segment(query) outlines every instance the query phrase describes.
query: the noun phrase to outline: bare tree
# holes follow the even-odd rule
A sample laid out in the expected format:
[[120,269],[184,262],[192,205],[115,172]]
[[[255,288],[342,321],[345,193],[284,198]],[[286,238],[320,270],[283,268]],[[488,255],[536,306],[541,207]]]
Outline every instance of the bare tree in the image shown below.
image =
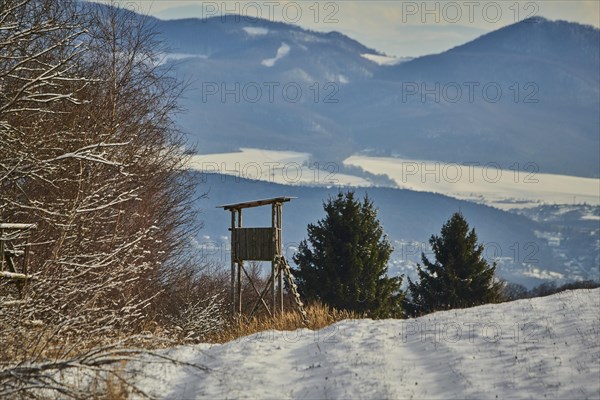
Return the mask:
[[32,236],[31,274],[35,277],[18,294],[6,280],[0,280],[0,359],[5,370],[13,368],[20,358],[73,357],[85,342],[92,343],[144,331],[152,322],[171,323],[168,313],[175,317],[190,313],[218,313],[219,296],[198,293],[176,301],[181,309],[171,310],[167,303],[175,298],[173,288],[192,267],[187,245],[197,226],[193,207],[194,179],[186,171],[182,136],[176,127],[174,116],[179,110],[176,102],[185,86],[170,76],[160,62],[161,47],[149,20],[118,8],[57,0],[7,0],[0,3],[0,221],[36,223],[38,228]]

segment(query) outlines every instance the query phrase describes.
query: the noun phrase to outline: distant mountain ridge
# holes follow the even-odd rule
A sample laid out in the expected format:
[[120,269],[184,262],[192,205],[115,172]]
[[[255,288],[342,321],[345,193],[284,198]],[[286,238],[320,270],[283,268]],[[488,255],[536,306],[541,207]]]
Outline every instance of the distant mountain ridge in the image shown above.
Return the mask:
[[[600,176],[600,116],[600,64],[599,60],[600,30],[587,26],[560,21],[554,22],[541,18],[520,22],[483,36],[473,41],[440,54],[423,57],[381,71],[377,77],[391,84],[398,93],[406,82],[415,82],[430,89],[437,83],[443,87],[450,87],[449,96],[454,96],[452,87],[456,82],[464,91],[458,102],[450,101],[435,103],[430,94],[424,104],[419,94],[408,97],[408,101],[396,100],[396,104],[402,104],[404,113],[373,128],[379,132],[390,132],[395,125],[409,127],[403,134],[403,139],[411,148],[401,151],[410,158],[419,158],[426,154],[429,159],[458,162],[479,157],[479,161],[492,161],[507,165],[525,160],[538,164],[541,170],[559,173],[595,177]],[[467,83],[475,84],[475,101],[469,103]],[[496,103],[496,87],[502,89],[500,98]],[[490,89],[488,100],[483,90],[487,84]]]
[[[506,168],[515,163],[534,162],[544,172],[593,177],[600,177],[600,94],[599,29],[562,21],[550,21],[540,17],[515,23],[439,54],[421,57],[395,65],[383,66],[364,58],[365,54],[382,55],[339,32],[324,33],[309,31],[290,24],[228,16],[202,20],[196,19],[157,21],[157,27],[173,52],[202,56],[175,61],[174,69],[179,76],[190,77],[194,83],[183,104],[190,112],[181,116],[181,124],[192,136],[202,153],[234,150],[243,146],[311,152],[318,161],[339,161],[352,154],[368,149],[382,155],[399,155],[405,158],[438,160],[448,162],[495,162]],[[300,86],[302,94],[297,101],[289,101],[282,92],[286,85]],[[273,98],[269,100],[267,82],[276,84]],[[221,89],[237,90],[240,96],[224,95]],[[262,90],[258,101],[248,101],[256,99],[256,85]],[[501,90],[500,100],[493,96],[497,87]],[[463,91],[456,102],[456,85]],[[438,93],[421,95],[421,88]],[[474,100],[469,102],[469,90],[473,90]]]
[[[335,31],[324,33],[307,30],[291,24],[266,20],[257,18],[250,18],[237,15],[226,15],[202,19],[194,18],[178,20],[170,20],[158,22],[161,32],[167,40],[174,37],[180,38],[176,42],[169,41],[173,50],[178,52],[199,53],[206,53],[212,55],[227,55],[242,49],[249,45],[252,49],[268,43],[280,41],[302,41],[302,37],[324,42],[328,41],[333,48],[349,51],[380,54],[379,52],[368,48],[357,41]],[[204,40],[197,40],[200,36]]]
[[[562,20],[552,21],[542,17],[532,17],[506,28],[488,33],[475,40],[448,50],[448,52],[489,52],[489,47],[493,44],[498,50],[526,55],[533,55],[562,61],[579,57],[589,57],[597,63],[599,55],[598,50],[598,29],[592,26],[573,23]],[[573,46],[569,44],[578,44],[578,46]],[[565,36],[569,38],[565,42]]]
[[189,79],[192,83],[181,104],[189,111],[180,115],[179,121],[201,153],[229,151],[244,147],[310,152],[318,162],[339,162],[350,155],[367,150],[372,154],[461,163],[493,163],[505,169],[517,164],[534,163],[543,172],[600,178],[600,30],[589,26],[537,17],[518,22],[441,53],[417,58],[394,65],[381,65],[366,58],[364,54],[383,55],[338,32],[314,32],[290,24],[230,15],[224,17],[162,21],[151,17],[162,39],[175,55],[165,60],[177,76]]

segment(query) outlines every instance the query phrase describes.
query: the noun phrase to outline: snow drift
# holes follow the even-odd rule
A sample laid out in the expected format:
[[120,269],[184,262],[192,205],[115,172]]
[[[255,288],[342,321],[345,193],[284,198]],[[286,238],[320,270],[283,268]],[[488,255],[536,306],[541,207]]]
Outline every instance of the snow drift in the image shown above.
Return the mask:
[[423,398],[543,398],[566,399],[600,398],[600,318],[600,289],[563,292],[553,296],[437,313],[410,320],[350,320],[341,322],[319,331],[304,329],[291,332],[268,331],[221,345],[183,346],[167,350],[168,355],[185,361],[205,365],[210,369],[204,373],[189,367],[160,364],[129,365],[133,369],[140,369],[136,383],[150,394],[163,398],[267,398],[278,399]]

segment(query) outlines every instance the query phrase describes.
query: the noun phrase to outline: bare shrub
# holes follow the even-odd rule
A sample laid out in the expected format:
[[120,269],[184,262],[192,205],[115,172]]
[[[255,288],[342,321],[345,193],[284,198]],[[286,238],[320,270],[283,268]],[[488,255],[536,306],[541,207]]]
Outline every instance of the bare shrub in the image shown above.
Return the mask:
[[[183,316],[185,331],[206,331],[203,318],[211,319],[221,303],[214,293],[199,293],[182,302],[173,297],[176,273],[192,267],[188,245],[198,226],[195,216],[193,190],[197,182],[186,172],[183,139],[172,118],[179,111],[177,100],[186,85],[171,77],[160,62],[161,48],[149,18],[135,16],[119,8],[58,0],[8,0],[0,2],[0,222],[36,223],[31,239],[30,273],[35,277],[19,291],[4,278],[0,282],[0,393],[8,395],[30,388],[49,387],[65,395],[53,371],[65,368],[96,368],[108,359],[89,355],[99,354],[119,338],[153,329],[158,333],[165,332],[170,323],[164,314]],[[128,353],[111,349],[111,362]],[[74,387],[68,394],[81,395]]]

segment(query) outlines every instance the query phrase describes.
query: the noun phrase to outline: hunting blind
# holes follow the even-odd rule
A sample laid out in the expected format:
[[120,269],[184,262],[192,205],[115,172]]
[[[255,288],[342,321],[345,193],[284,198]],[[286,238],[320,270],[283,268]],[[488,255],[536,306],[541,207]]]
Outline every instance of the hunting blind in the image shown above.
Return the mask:
[[[294,197],[279,197],[218,206],[231,213],[231,283],[230,292],[232,303],[232,315],[242,315],[242,286],[244,274],[250,286],[259,297],[248,315],[250,319],[261,305],[265,308],[269,315],[273,316],[278,309],[281,314],[283,312],[284,298],[283,281],[284,275],[297,306],[306,324],[306,315],[298,294],[289,265],[283,255],[282,228],[282,213],[283,203],[291,201]],[[242,209],[271,205],[271,227],[242,227]],[[260,290],[243,265],[245,261],[271,261],[271,269],[266,286]]]

